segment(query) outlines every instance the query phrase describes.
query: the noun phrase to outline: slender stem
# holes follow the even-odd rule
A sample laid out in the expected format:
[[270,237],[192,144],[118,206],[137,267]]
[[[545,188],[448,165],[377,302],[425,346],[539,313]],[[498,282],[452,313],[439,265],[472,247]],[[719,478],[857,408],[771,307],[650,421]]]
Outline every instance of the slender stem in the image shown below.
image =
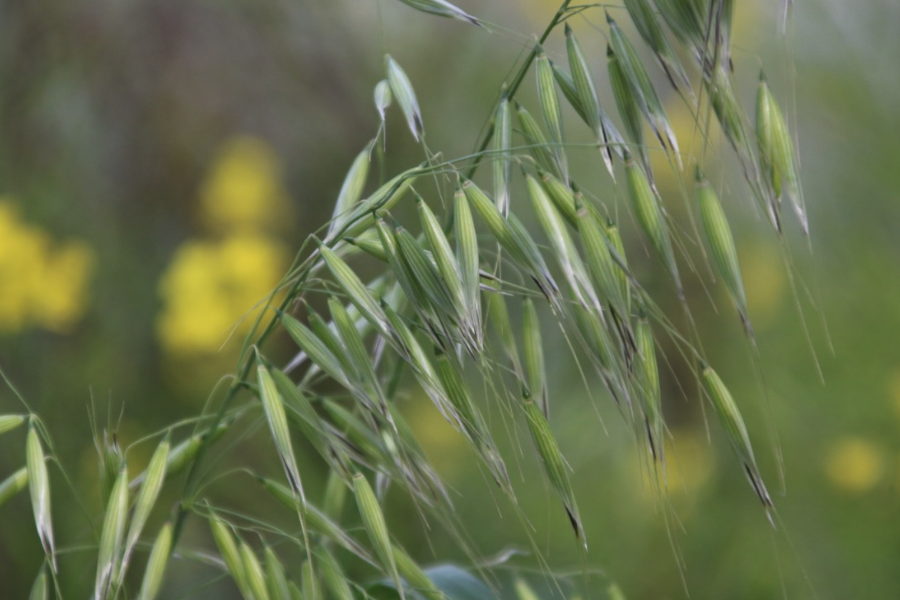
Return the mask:
[[[558,24],[567,11],[571,0],[564,0],[539,39],[538,43],[529,53],[525,61],[518,71],[509,87],[507,97],[511,101],[524,79],[531,64],[537,56],[538,47],[546,41],[552,31]],[[475,156],[475,160],[465,175],[466,179],[471,179],[474,175],[480,165],[482,153],[486,150],[493,137],[494,131],[494,125],[492,121],[481,142]]]

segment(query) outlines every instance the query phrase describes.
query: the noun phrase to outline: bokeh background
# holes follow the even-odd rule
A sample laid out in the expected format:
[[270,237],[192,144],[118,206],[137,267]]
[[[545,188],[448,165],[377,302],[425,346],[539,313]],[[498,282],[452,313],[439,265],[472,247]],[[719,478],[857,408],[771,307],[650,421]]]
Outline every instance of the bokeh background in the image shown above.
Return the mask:
[[[541,31],[557,7],[553,0],[458,2],[465,8],[504,28],[491,32],[418,13],[393,0],[310,2],[282,0],[89,0],[73,2],[0,2],[0,366],[47,424],[75,491],[53,470],[58,536],[71,544],[90,543],[89,520],[99,513],[96,462],[90,427],[114,430],[123,446],[201,410],[218,378],[233,369],[248,310],[275,285],[304,238],[327,221],[348,165],[379,127],[371,95],[388,52],[405,67],[419,95],[430,147],[452,157],[471,152],[498,90],[528,40]],[[709,441],[697,398],[681,392],[678,361],[662,373],[672,442],[669,509],[662,510],[643,470],[640,448],[594,380],[591,401],[563,341],[548,325],[553,424],[572,468],[591,545],[588,564],[619,583],[627,598],[900,598],[900,257],[900,112],[900,4],[893,1],[798,1],[782,36],[781,1],[739,3],[734,55],[744,105],[752,107],[759,67],[763,66],[798,138],[812,244],[790,228],[785,249],[751,210],[722,140],[707,152],[737,235],[759,345],[762,380],[723,291],[694,282],[690,290],[706,351],[744,409],[778,510],[779,529],[773,532],[716,427]],[[419,397],[411,397],[404,408],[426,451],[455,491],[463,529],[483,556],[529,545],[523,526],[507,512],[500,516],[489,485],[464,444]],[[551,489],[534,473],[534,459],[526,451],[513,470],[539,547],[554,570],[577,571],[581,560]],[[0,597],[25,598],[42,556],[24,493],[0,509]],[[467,559],[444,532],[425,533],[400,499],[388,516],[401,538],[424,562]],[[209,568],[174,566],[167,597],[228,597],[232,589]],[[414,165],[422,158],[394,108],[389,116],[387,174]],[[606,73],[601,11],[572,23],[602,74]],[[671,295],[628,224],[629,254],[655,293]],[[24,438],[19,430],[0,439],[0,478],[24,464]],[[87,595],[94,566],[75,549],[64,573],[77,598]],[[235,480],[219,487],[238,507],[263,503],[258,491]],[[767,431],[766,405],[784,457],[784,484],[779,483],[776,452]],[[241,460],[268,465],[266,448],[243,442]],[[13,393],[0,389],[0,413],[22,412]],[[321,491],[323,466],[308,460],[309,488]],[[135,468],[144,463],[152,448],[144,443],[128,455]],[[548,52],[565,62],[561,31],[547,43]],[[186,541],[211,549],[203,531],[188,529]],[[270,354],[290,357],[291,344],[276,339]],[[581,169],[600,169],[584,157]]]

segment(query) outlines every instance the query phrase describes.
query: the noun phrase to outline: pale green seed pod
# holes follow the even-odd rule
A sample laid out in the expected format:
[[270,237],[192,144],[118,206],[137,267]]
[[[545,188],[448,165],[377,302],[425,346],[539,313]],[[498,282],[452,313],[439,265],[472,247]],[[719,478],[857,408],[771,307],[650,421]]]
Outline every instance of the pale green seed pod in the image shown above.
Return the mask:
[[522,106],[516,102],[516,107],[519,124],[521,130],[526,139],[526,143],[529,147],[529,152],[542,170],[551,171],[561,176],[561,169],[557,163],[555,154],[551,149],[546,137],[543,133],[534,117]]
[[552,175],[548,173],[541,174],[541,183],[548,196],[552,201],[556,208],[565,219],[572,227],[576,227],[576,212],[573,194],[569,187]]
[[589,275],[595,288],[609,303],[617,317],[623,321],[627,321],[628,314],[625,300],[622,296],[622,292],[617,274],[617,268],[613,260],[610,250],[610,243],[603,232],[601,226],[593,216],[589,215],[583,206],[579,206],[577,214],[577,227],[582,240]]
[[635,339],[638,361],[637,360],[636,378],[640,389],[645,419],[645,427],[652,456],[658,460],[663,461],[663,435],[664,425],[661,401],[660,381],[653,337],[649,322],[646,317],[642,317],[637,320],[635,331]]
[[342,229],[352,209],[360,199],[367,179],[370,160],[369,158],[373,143],[371,142],[357,155],[346,176],[338,196],[330,225],[328,231],[329,238],[333,232]]
[[33,416],[29,423],[29,429],[26,442],[26,464],[28,472],[28,481],[37,531],[43,548],[46,555],[50,560],[53,571],[56,572],[56,560],[51,511],[51,502],[49,477],[42,446],[35,425],[35,420]]
[[339,521],[343,512],[346,501],[347,489],[347,485],[343,477],[335,471],[331,469],[326,480],[326,484],[322,503],[324,514],[330,518]]
[[631,300],[631,288],[629,280],[629,271],[626,259],[624,244],[618,226],[610,222],[606,229],[606,233],[612,248],[616,252],[612,253],[613,259],[617,266],[616,276],[625,304],[626,310],[626,314],[630,316]]
[[399,0],[405,4],[420,11],[444,17],[452,18],[470,23],[477,26],[481,25],[478,19],[467,13],[445,0]]
[[525,375],[519,357],[518,346],[516,342],[503,293],[498,287],[496,292],[488,293],[486,297],[488,306],[488,320],[497,332],[504,351],[511,363],[513,369],[519,380],[524,380]]
[[333,555],[323,546],[317,550],[317,561],[324,586],[334,600],[354,600],[354,596],[348,580]]
[[49,591],[48,578],[44,566],[42,565],[30,591],[29,600],[49,600]]
[[358,248],[367,254],[383,262],[387,262],[388,258],[383,246],[379,240],[368,237],[353,237],[344,239],[346,242]]
[[622,69],[626,81],[641,111],[647,119],[660,141],[680,168],[682,164],[677,140],[664,109],[651,80],[637,53],[617,24],[607,13],[607,20],[610,31],[610,44]]
[[757,467],[748,432],[740,412],[732,396],[722,381],[714,370],[706,364],[701,363],[702,379],[707,394],[710,399],[733,448],[741,461],[748,479],[761,502],[766,508],[771,507],[772,503]]
[[658,198],[642,169],[632,158],[628,157],[626,161],[626,169],[629,195],[631,199],[633,208],[639,224],[657,253],[663,261],[669,273],[676,285],[680,300],[685,298],[668,229]]
[[16,428],[25,422],[26,418],[26,415],[0,415],[0,435]]
[[351,268],[335,253],[324,245],[319,248],[326,264],[338,283],[347,295],[350,300],[379,333],[386,337],[390,336],[389,330],[384,312],[363,283]]
[[514,583],[514,589],[518,600],[540,600],[532,588],[527,583],[525,580],[517,577]]
[[[443,282],[450,293],[452,300],[457,307],[466,307],[465,295],[460,272],[454,253],[439,222],[434,214],[428,206],[421,198],[417,198],[417,205],[424,234],[431,248],[433,257]],[[464,315],[466,310],[457,310]]]
[[334,231],[330,237],[326,238],[327,243],[331,243],[335,240],[359,236],[371,229],[375,222],[374,211],[388,211],[402,199],[405,194],[411,187],[416,178],[416,174],[422,171],[417,167],[406,171],[396,176],[384,184],[368,197],[355,205],[346,219],[346,225],[341,229]]
[[566,278],[580,303],[587,306],[599,307],[596,296],[590,282],[584,265],[560,215],[537,180],[529,174],[526,178],[527,187],[537,219],[550,242],[552,250]]
[[538,403],[545,416],[549,416],[549,409],[546,372],[542,338],[540,330],[540,323],[534,303],[527,297],[523,303],[523,315],[522,332],[524,361],[530,397]]
[[266,581],[268,593],[271,600],[290,600],[290,593],[284,567],[271,547],[266,546],[264,550],[264,558]]
[[671,46],[658,20],[649,0],[624,0],[624,5],[631,19],[642,38],[653,51],[660,66],[664,71],[675,89],[680,90],[679,85],[684,86],[693,98],[693,94],[690,81],[677,55]]
[[553,72],[548,57],[539,49],[535,61],[538,89],[538,98],[541,106],[544,123],[548,130],[553,154],[563,180],[568,180],[568,172],[567,159],[564,147],[564,140],[562,116],[554,82]]
[[285,313],[281,313],[281,321],[286,331],[295,342],[323,372],[345,387],[350,389],[352,385],[341,362],[322,340],[298,320]]
[[289,581],[289,588],[290,596],[291,600],[306,600],[302,592],[293,581]]
[[[553,64],[554,76],[559,87],[575,111],[584,122],[588,125],[587,110],[581,104],[575,84],[570,74]],[[619,132],[615,124],[601,108],[599,114],[599,119],[607,141],[606,147],[614,151],[618,156],[622,158],[622,150],[625,145],[625,140]]]
[[642,124],[640,116],[641,111],[639,105],[631,91],[626,77],[619,60],[612,47],[607,45],[607,65],[610,84],[620,117],[631,140],[638,149],[643,166],[650,172],[650,162]]
[[170,554],[173,536],[173,527],[171,522],[167,522],[162,528],[155,541],[148,560],[139,594],[137,600],[154,600],[158,593],[164,580],[165,572]]
[[465,192],[459,188],[454,195],[454,224],[457,242],[457,263],[459,267],[465,300],[465,304],[469,318],[468,326],[471,333],[476,342],[476,347],[480,350],[483,345],[483,331],[481,325],[481,313],[480,276],[479,271],[480,257],[476,231],[470,207]]
[[[284,372],[274,368],[270,373],[282,398],[290,409],[286,411],[287,416],[300,430],[303,435],[326,460],[334,460],[333,454],[330,443],[330,437],[325,425],[313,407],[310,401]],[[339,468],[339,462],[329,463],[334,464],[336,469]]]
[[703,175],[698,165],[696,172],[696,195],[705,241],[714,266],[733,299],[747,331],[751,331],[746,298],[736,248],[728,222],[717,196]]
[[367,399],[367,403],[371,405],[373,400],[377,402],[378,409],[382,415],[386,414],[386,400],[381,390],[372,360],[356,325],[341,301],[334,297],[330,297],[328,303],[330,312],[346,351],[346,358],[356,376],[362,385]]
[[452,291],[448,287],[448,282],[443,279],[415,239],[404,227],[398,227],[396,231],[396,237],[401,256],[416,282],[425,293],[429,303],[439,316],[456,317],[457,306],[454,302]]
[[108,597],[112,591],[120,564],[122,547],[128,514],[128,475],[124,463],[122,468],[116,480],[107,502],[98,551],[98,561],[94,594],[95,600],[102,600]]
[[303,562],[301,569],[303,598],[306,600],[321,600],[322,597],[320,592],[317,578],[311,561],[308,560]]
[[311,531],[337,544],[366,561],[371,563],[373,560],[368,553],[362,548],[344,531],[320,510],[308,501],[304,507],[300,505],[300,499],[298,495],[286,486],[270,479],[259,477],[258,479],[263,486],[273,497],[290,511],[303,510],[304,520]]
[[500,244],[529,274],[545,296],[556,303],[559,290],[551,275],[536,243],[518,219],[512,213],[505,220],[485,193],[471,181],[466,181],[463,187],[467,197]]
[[392,545],[392,553],[399,572],[410,588],[411,588],[429,600],[447,600],[447,598],[437,587],[420,566],[402,549],[396,545]]
[[559,494],[576,536],[587,549],[587,545],[574,494],[563,457],[559,449],[557,442],[543,413],[533,401],[525,400],[524,407],[528,424],[532,437],[548,478]]
[[692,49],[694,54],[701,56],[705,53],[706,42],[705,25],[706,21],[701,17],[698,4],[692,0],[654,0],[654,4],[672,32],[683,45]]
[[27,467],[23,467],[8,477],[0,483],[0,508],[12,498],[17,495],[28,486],[28,471]]
[[265,573],[261,564],[258,558],[250,546],[244,542],[239,540],[239,550],[249,591],[252,595],[246,600],[270,600],[266,583]]
[[596,313],[580,305],[573,308],[572,312],[576,320],[579,334],[584,340],[591,355],[596,361],[604,372],[611,374],[616,372],[618,367],[618,358],[614,351],[613,343],[608,331]]
[[354,491],[359,512],[362,519],[363,525],[367,532],[374,550],[380,561],[382,566],[394,582],[401,594],[401,598],[405,598],[393,554],[387,526],[378,501],[367,480],[361,473],[356,473],[353,478]]
[[117,577],[117,585],[121,585],[132,552],[148,520],[159,494],[166,476],[166,465],[169,457],[170,443],[169,433],[167,433],[154,452],[148,465],[145,478],[138,493],[136,498],[132,517],[122,554],[122,567]]
[[383,218],[379,217],[376,221],[376,228],[393,274],[406,297],[418,311],[430,313],[431,308],[424,290],[414,276],[406,262],[402,259],[396,235],[387,224]]
[[481,412],[477,407],[458,360],[452,354],[438,352],[435,360],[438,376],[451,404],[456,409],[463,427],[463,431],[489,469],[496,482],[504,491],[512,492],[506,467],[499,453]]
[[[233,422],[233,419],[227,419],[218,425],[214,431],[206,430],[191,437],[172,448],[168,456],[166,467],[166,479],[171,478],[181,473],[193,461],[206,439],[211,444],[221,438]],[[146,472],[136,477],[132,483],[132,487],[141,483],[146,477]]]
[[274,380],[264,365],[260,362],[257,369],[259,392],[275,447],[289,482],[305,503],[305,497],[298,467],[293,449],[282,398]]
[[124,462],[124,456],[118,443],[116,433],[109,434],[105,429],[101,435],[95,436],[94,444],[99,456],[99,483],[101,499],[104,503],[110,494]]
[[336,334],[333,326],[326,322],[320,314],[307,303],[307,320],[309,324],[309,328],[313,333],[325,346],[337,360],[337,362],[343,369],[350,370],[351,366],[346,356],[346,349],[341,341]]
[[387,79],[393,94],[407,121],[407,125],[417,142],[424,131],[421,114],[415,93],[411,83],[405,72],[390,55],[386,55],[385,60],[387,72]]
[[565,71],[555,63],[551,61],[554,76],[557,84],[572,108],[584,122],[590,126],[587,110],[582,103],[571,74]]
[[241,552],[228,525],[217,516],[213,514],[209,519],[210,525],[214,540],[228,572],[245,598],[252,598],[252,593],[246,575]]
[[510,198],[509,194],[511,163],[509,156],[511,144],[511,111],[505,83],[494,119],[493,149],[496,155],[493,162],[494,196],[498,209],[504,217],[508,214]]
[[577,95],[584,110],[587,122],[594,134],[601,151],[608,172],[613,176],[612,157],[609,145],[609,140],[601,119],[602,112],[596,88],[586,59],[579,43],[571,28],[567,22],[565,29],[568,62]]
[[745,177],[751,185],[755,198],[776,231],[781,234],[780,206],[759,170],[752,142],[745,126],[745,115],[734,90],[731,74],[725,66],[720,65],[710,70],[712,71],[704,80],[714,112],[724,135],[734,149],[742,165]]
[[790,132],[780,108],[766,81],[764,74],[761,71],[757,103],[757,136],[762,174],[766,185],[779,199],[782,194],[788,197],[799,219],[804,233],[808,235],[808,219],[800,190],[796,156]]
[[379,114],[382,125],[385,123],[386,117],[386,111],[392,103],[392,96],[389,82],[385,79],[378,82],[375,87],[373,95],[376,108]]

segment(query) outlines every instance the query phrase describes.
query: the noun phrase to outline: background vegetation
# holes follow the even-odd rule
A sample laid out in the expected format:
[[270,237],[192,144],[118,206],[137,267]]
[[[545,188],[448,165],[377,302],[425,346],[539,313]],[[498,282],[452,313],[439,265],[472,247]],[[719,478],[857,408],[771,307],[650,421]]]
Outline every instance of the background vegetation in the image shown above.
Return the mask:
[[[417,88],[431,144],[454,156],[468,153],[487,117],[497,86],[522,50],[520,36],[488,34],[454,21],[430,18],[395,2],[93,1],[76,4],[4,2],[0,11],[0,363],[54,434],[57,453],[95,515],[99,506],[95,450],[90,442],[91,414],[129,443],[198,411],[221,374],[233,369],[242,331],[226,342],[228,328],[278,281],[300,241],[328,219],[347,167],[378,126],[371,96],[387,51],[401,62]],[[804,297],[812,339],[803,332],[772,233],[749,212],[734,223],[771,406],[783,449],[787,491],[779,493],[772,450],[763,444],[757,453],[785,527],[773,535],[740,473],[726,460],[721,437],[708,442],[697,402],[669,402],[678,469],[671,484],[677,554],[641,469],[638,449],[625,430],[584,416],[590,405],[561,338],[546,352],[555,407],[553,425],[570,463],[591,546],[589,565],[604,570],[634,598],[721,597],[733,598],[787,597],[894,597],[900,594],[897,531],[900,526],[900,362],[894,339],[900,328],[900,238],[897,234],[898,132],[900,8],[888,0],[856,6],[829,0],[798,2],[785,38],[778,37],[781,2],[739,3],[733,60],[748,73],[773,64],[771,82],[798,133],[813,252],[798,235],[788,236],[799,268],[828,324],[833,354],[816,311]],[[488,556],[512,545],[528,546],[518,522],[499,518],[486,481],[463,443],[424,402],[408,404],[408,419],[451,489],[467,532],[480,552]],[[0,589],[5,597],[25,597],[42,558],[26,495],[18,496],[0,512]],[[737,398],[760,394],[738,322],[717,315],[697,287],[698,324],[707,349]],[[551,567],[578,569],[580,559],[551,489],[532,477],[521,495]],[[515,31],[539,33],[556,8],[556,2],[458,3]],[[425,532],[400,504],[387,516],[393,530],[418,557],[465,561],[450,538]],[[388,128],[390,174],[422,160],[396,112]],[[24,464],[24,445],[3,438],[0,462],[3,477]],[[216,573],[172,568],[170,589],[184,590]],[[64,486],[55,486],[55,513],[68,516],[80,510]],[[60,538],[83,536],[88,521],[59,519]],[[259,502],[257,487],[228,489],[238,507]],[[747,206],[738,187],[722,198],[737,215]],[[21,411],[11,392],[0,390],[0,413]],[[663,392],[680,399],[675,376],[663,368]],[[220,581],[197,593],[220,598],[232,588]],[[561,31],[546,45],[552,57],[565,55]],[[745,77],[742,98],[750,106],[756,81]],[[306,475],[310,489],[322,491],[323,473]],[[757,431],[765,431],[762,413],[745,416]],[[602,65],[605,46],[598,41],[588,50]],[[186,539],[205,544],[206,531],[187,530]],[[268,447],[246,460],[265,465]],[[576,32],[587,37],[592,24],[575,21]],[[82,581],[86,591],[94,584],[92,565]],[[293,345],[283,338],[282,357],[289,357]],[[812,353],[821,361],[822,383]]]

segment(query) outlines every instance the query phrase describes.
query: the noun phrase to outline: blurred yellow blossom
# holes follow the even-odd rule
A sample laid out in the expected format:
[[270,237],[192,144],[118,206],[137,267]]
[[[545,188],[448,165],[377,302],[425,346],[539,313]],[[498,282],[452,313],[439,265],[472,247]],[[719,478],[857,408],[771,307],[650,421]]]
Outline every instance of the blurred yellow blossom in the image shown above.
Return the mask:
[[88,305],[87,285],[94,260],[94,252],[85,244],[78,241],[54,242],[46,232],[21,220],[16,207],[10,198],[0,197],[0,290],[0,332],[15,332],[30,327],[38,327],[56,332],[66,332],[83,317]]
[[826,473],[832,484],[839,488],[852,492],[866,492],[875,486],[881,478],[884,470],[884,459],[882,453],[877,446],[866,440],[856,437],[848,437],[839,441],[828,453],[825,466]]
[[248,136],[240,136],[232,139],[223,146],[200,192],[200,207],[204,224],[214,231],[258,230],[280,225],[289,218],[289,205],[281,181],[281,170],[278,158],[272,148],[262,140]]
[[288,250],[280,243],[260,234],[245,233],[232,235],[220,241],[191,240],[185,243],[179,248],[160,284],[164,307],[157,324],[159,338],[166,349],[175,353],[200,354],[217,352],[237,324],[235,333],[239,335],[248,332],[257,313],[250,310],[278,284],[287,267]]
[[271,235],[272,230],[289,221],[290,207],[282,184],[279,160],[273,149],[261,139],[239,135],[223,145],[202,187],[199,198],[202,221],[216,239],[189,239],[179,247],[160,283],[163,308],[157,323],[158,336],[165,350],[181,355],[203,356],[216,353],[231,334],[241,337],[249,331],[257,314],[252,308],[278,284],[288,265],[289,256],[287,248]]
[[785,296],[785,285],[787,281],[778,251],[767,244],[753,244],[744,246],[739,252],[739,258],[751,316],[755,323],[764,323],[776,316]]
[[672,433],[671,439],[666,440],[666,465],[665,476],[668,489],[671,493],[691,493],[701,488],[709,479],[715,469],[715,454],[705,439],[702,432],[691,429],[683,429]]

